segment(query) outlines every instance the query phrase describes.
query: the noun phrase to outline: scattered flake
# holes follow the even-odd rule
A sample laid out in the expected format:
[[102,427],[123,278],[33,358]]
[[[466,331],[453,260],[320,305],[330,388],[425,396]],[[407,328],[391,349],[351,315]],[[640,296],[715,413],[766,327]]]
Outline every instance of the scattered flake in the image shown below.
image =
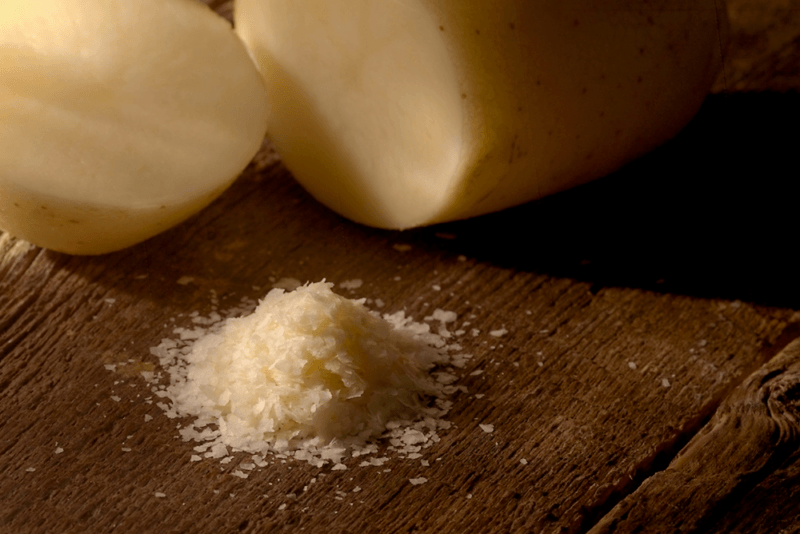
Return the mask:
[[419,477],[417,478],[412,478],[409,480],[412,485],[419,485],[424,484],[428,482],[428,479],[423,477]]
[[706,339],[703,339],[698,342],[698,346],[703,347],[705,347],[708,343]]
[[412,246],[408,244],[393,244],[393,249],[399,252],[406,252],[411,250]]
[[26,467],[26,472],[35,472],[36,470],[36,468],[34,467],[28,467],[27,469]]
[[454,367],[460,368],[464,368],[469,360],[472,356],[468,354],[455,354],[451,356],[451,362]]
[[244,479],[248,478],[249,475],[239,470],[234,470],[231,474],[236,477]]
[[476,394],[473,396],[477,399],[481,399],[485,397],[485,394],[479,393],[477,394]]
[[142,280],[148,278],[148,274],[142,274],[134,276],[134,279],[138,280]]
[[201,461],[202,459],[202,457],[198,455],[193,455],[190,457],[190,461],[193,462]]
[[359,466],[362,467],[374,466],[379,467],[390,460],[388,457],[380,457],[378,458],[371,458],[360,463]]
[[206,334],[206,330],[201,327],[198,327],[193,329],[175,328],[172,332],[180,336],[181,341],[192,340],[196,340],[201,338]]
[[413,429],[407,429],[404,433],[401,438],[402,442],[408,445],[413,445],[423,443],[425,443],[427,440],[426,436],[421,431]]
[[116,371],[117,365],[115,364],[105,364],[104,366],[106,370],[113,372]]
[[61,447],[56,447],[54,454],[60,454],[64,452],[64,449]]
[[194,277],[190,276],[181,276],[177,281],[178,284],[183,285],[187,285],[193,282],[194,282]]
[[470,493],[466,495],[467,500],[468,499],[472,499],[473,495]]
[[131,448],[127,447],[122,447],[121,451],[128,453],[126,452],[131,452],[132,450]]
[[286,503],[282,503],[282,504],[278,506],[278,510],[282,511],[286,509],[287,508],[287,504]]
[[508,333],[508,329],[507,331],[504,327],[502,328],[490,331],[489,334],[494,337],[500,337],[505,335]]
[[667,388],[669,388],[671,385],[670,381],[666,378],[661,379],[661,383],[662,387]]
[[166,494],[161,492],[155,492],[154,495],[157,498],[165,498],[166,496]]
[[490,424],[480,424],[479,427],[486,433],[490,433],[494,432],[494,425]]
[[153,418],[154,417],[148,414],[145,414],[144,417],[144,422],[148,422],[152,420]]
[[281,278],[272,284],[272,288],[281,289],[288,291],[292,291],[301,286],[302,282],[300,280],[293,278],[285,277]]
[[109,304],[114,304],[116,301],[116,299],[114,298],[105,298],[104,301]]
[[524,458],[523,457],[520,461],[521,464],[524,465],[528,465],[528,460]]
[[435,320],[445,324],[448,323],[455,322],[457,318],[457,314],[452,311],[447,311],[437,308],[431,315],[424,318],[425,321]]
[[357,486],[353,488],[352,492],[356,493],[361,491],[363,489],[359,486]]
[[433,284],[435,285],[432,285],[432,289],[435,291],[441,291],[441,286],[437,284]]
[[212,446],[210,451],[206,455],[207,457],[218,458],[222,458],[228,455],[227,446],[223,443],[217,442]]
[[116,395],[110,397],[111,399],[112,400],[116,402],[120,402],[121,400],[122,399],[118,396],[114,396]]
[[480,334],[480,330],[476,328],[472,328],[470,331],[470,334],[474,337],[476,337]]
[[[435,334],[427,323],[416,323],[402,311],[381,316],[364,308],[365,299],[349,300],[319,288],[333,285],[324,283],[303,286],[291,294],[296,303],[281,289],[273,289],[259,304],[245,298],[237,309],[202,317],[197,311],[188,316],[196,327],[173,329],[178,338],[166,339],[151,349],[169,378],[169,385],[160,384],[161,373],[153,375],[152,393],[166,401],[157,403],[169,418],[191,416],[195,420],[178,426],[181,438],[200,442],[191,461],[204,457],[230,463],[238,452],[251,452],[255,466],[267,467],[266,454],[286,463],[292,460],[304,461],[318,468],[332,464],[331,471],[346,470],[345,459],[377,454],[384,448],[408,459],[421,459],[421,450],[441,441],[437,431],[450,428],[450,423],[442,419],[453,405],[446,397],[468,389],[454,383],[458,378],[453,368],[463,368],[470,355],[460,353],[461,346],[447,341],[452,334],[442,327]],[[400,374],[386,397],[364,372],[386,377],[380,358],[394,357],[406,351],[417,360],[408,379]],[[325,408],[339,410],[347,406],[347,417],[325,419],[310,417],[308,424],[302,419],[284,420],[280,417],[305,417],[301,409],[283,410],[281,394],[296,403],[309,394],[309,405],[324,406],[333,398],[344,404]],[[365,353],[353,355],[365,361],[351,359],[347,349],[340,350],[320,341],[347,338],[363,336]],[[309,365],[322,367],[341,376],[346,391],[332,389],[337,383],[308,376]],[[403,411],[395,415],[360,412],[359,406],[387,406],[400,400]],[[252,372],[252,368],[269,368],[280,377],[279,388],[271,394],[271,383],[264,384],[264,376]],[[326,299],[334,299],[339,311],[331,321],[320,323]],[[457,321],[456,313],[437,309],[429,318],[445,324]],[[384,465],[387,456],[360,461],[362,467]],[[308,295],[309,312],[297,303],[298,295]],[[381,348],[387,337],[394,341],[390,352]],[[265,307],[265,315],[247,315],[258,307]],[[402,365],[389,367],[393,376],[404,369]],[[237,470],[243,473],[255,467],[244,463]],[[298,330],[298,337],[285,337],[285,331]],[[297,341],[304,348],[296,354],[292,344]],[[334,330],[319,332],[321,323]],[[370,395],[383,399],[370,405]],[[349,431],[348,423],[359,429],[358,433]],[[354,322],[339,326],[352,315]],[[307,381],[314,380],[315,388],[308,388]],[[432,407],[418,402],[427,398]],[[271,333],[270,321],[278,327]],[[221,413],[222,406],[234,408]],[[354,335],[349,329],[361,328]]]
[[484,371],[482,370],[476,370],[470,373],[469,372],[470,376],[478,376],[482,374],[483,374]]
[[631,370],[635,370],[637,369],[637,365],[635,362],[631,361],[628,362],[628,366]]
[[375,305],[376,307],[381,308],[385,306],[385,304],[383,300],[379,298],[378,298],[376,299],[375,300]]
[[444,385],[448,385],[453,383],[458,380],[457,376],[451,373],[445,372],[438,372],[434,374],[437,383]]
[[353,290],[360,288],[363,284],[363,281],[360,279],[353,279],[351,280],[347,280],[339,284],[342,289]]

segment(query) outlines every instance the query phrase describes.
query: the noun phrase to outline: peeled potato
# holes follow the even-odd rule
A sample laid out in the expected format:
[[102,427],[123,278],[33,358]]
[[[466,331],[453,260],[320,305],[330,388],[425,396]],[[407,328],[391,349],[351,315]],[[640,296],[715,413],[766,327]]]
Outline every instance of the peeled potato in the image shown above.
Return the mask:
[[406,228],[474,216],[519,204],[601,177],[674,136],[697,111],[717,74],[727,18],[713,0],[560,0],[499,2],[486,0],[236,0],[235,27],[259,63],[273,108],[269,134],[288,168],[312,195],[339,213],[361,223],[386,228]]
[[0,7],[0,229],[49,249],[76,254],[97,254],[124,248],[171,227],[206,206],[240,174],[263,142],[269,110],[263,82],[244,45],[226,21],[195,0],[1,0]]

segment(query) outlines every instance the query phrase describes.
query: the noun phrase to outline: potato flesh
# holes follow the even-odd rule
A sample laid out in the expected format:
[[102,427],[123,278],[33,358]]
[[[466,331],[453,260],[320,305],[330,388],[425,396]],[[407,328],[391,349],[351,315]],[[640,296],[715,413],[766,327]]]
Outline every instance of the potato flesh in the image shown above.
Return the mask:
[[236,178],[262,144],[268,112],[263,85],[246,50],[227,23],[203,5],[190,0],[138,0],[134,2],[109,2],[102,0],[3,0],[0,7],[0,147],[0,228],[45,247],[72,253],[101,253],[131,245],[165,229],[202,208]]
[[[717,13],[714,0],[554,0],[543,2],[493,2],[489,0],[359,0],[355,2],[238,0],[235,15],[236,28],[253,52],[266,80],[270,99],[287,114],[270,125],[270,135],[294,176],[318,199],[343,215],[360,222],[385,228],[404,228],[469,217],[515,205],[603,176],[675,135],[698,110],[719,67],[721,13]],[[397,90],[393,92],[359,83],[371,75]],[[398,21],[394,31],[368,25],[384,16]],[[379,53],[392,36],[400,36],[395,55]],[[400,114],[397,102],[409,94],[415,97]]]
[[390,227],[407,226],[409,219],[421,222],[448,197],[461,159],[463,117],[458,80],[440,31],[431,17],[412,2],[375,2],[368,0],[332,0],[300,2],[239,0],[236,7],[238,31],[263,66],[268,92],[274,96],[270,126],[277,149],[298,180],[317,198],[358,221]]

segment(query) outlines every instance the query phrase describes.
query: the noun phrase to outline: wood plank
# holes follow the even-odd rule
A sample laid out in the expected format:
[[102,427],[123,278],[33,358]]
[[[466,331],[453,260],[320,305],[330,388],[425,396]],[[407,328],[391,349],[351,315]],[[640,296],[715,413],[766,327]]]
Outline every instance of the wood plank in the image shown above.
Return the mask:
[[800,485],[800,456],[796,452],[748,493],[719,520],[709,531],[720,534],[738,531],[752,533],[800,533],[800,510],[798,492]]
[[[8,303],[25,302],[25,307],[3,307],[2,318],[8,328],[1,333],[3,401],[0,413],[5,526],[20,531],[117,527],[129,531],[165,522],[189,533],[235,528],[244,523],[288,531],[299,527],[387,531],[415,529],[459,532],[478,521],[485,531],[579,529],[620,494],[625,494],[696,430],[734,383],[759,360],[763,345],[773,342],[790,321],[791,311],[767,305],[655,291],[658,280],[639,280],[654,289],[605,283],[620,265],[578,240],[558,239],[531,255],[525,248],[503,249],[497,242],[510,239],[525,218],[539,218],[541,205],[483,220],[404,233],[367,230],[336,217],[307,197],[278,164],[262,169],[254,166],[221,200],[187,224],[131,250],[98,258],[71,258],[14,243],[6,257],[2,294]],[[354,295],[384,300],[386,312],[405,309],[418,320],[436,307],[455,310],[483,334],[462,340],[474,357],[463,381],[472,394],[456,398],[452,430],[425,456],[432,466],[396,459],[384,471],[354,467],[344,473],[277,463],[244,481],[229,475],[235,464],[190,463],[191,445],[177,441],[174,423],[144,400],[150,392],[139,377],[106,372],[102,364],[128,360],[152,364],[147,350],[178,325],[190,327],[189,312],[208,313],[212,288],[225,303],[262,296],[271,276],[340,282],[358,277],[366,282]],[[549,204],[553,214],[596,201],[603,186]],[[595,224],[591,211],[564,232]],[[511,334],[495,340],[486,331],[504,326]],[[614,248],[621,250],[639,237],[622,235]],[[200,525],[183,510],[202,511],[207,522]],[[430,482],[412,487],[407,480],[423,474]],[[487,436],[477,424],[494,423],[496,432]],[[565,276],[563,270],[582,271],[582,279]],[[195,278],[189,285],[176,283],[183,275]],[[400,243],[412,246],[404,253],[392,247]],[[336,491],[345,491],[346,500],[338,501]]]
[[[619,504],[591,530],[591,534],[638,532],[647,524],[649,532],[705,532],[721,520],[722,528],[713,530],[717,532],[730,532],[740,526],[733,511],[741,500],[748,501],[747,494],[780,467],[794,465],[800,452],[800,340],[796,340],[753,374],[725,399],[708,424],[699,432],[670,464],[667,469],[648,478],[643,485]],[[792,524],[797,525],[797,499],[784,498],[791,508],[771,517],[769,527],[775,533]]]
[[726,71],[719,79],[716,85],[716,90],[737,92],[758,91],[796,92],[800,86],[800,70],[797,59],[800,48],[800,39],[796,31],[800,24],[800,5],[795,1],[773,0],[727,0],[727,6],[731,20],[731,42],[727,52]]
[[[327,211],[295,184],[268,144],[234,186],[206,210],[179,227],[129,250],[96,258],[79,258],[43,251],[4,234],[0,238],[0,532],[399,532],[583,532],[665,476],[663,469],[700,430],[735,387],[772,358],[800,321],[800,294],[793,259],[798,182],[785,174],[797,169],[797,131],[780,131],[781,124],[798,124],[797,96],[735,94],[712,97],[691,127],[669,145],[611,177],[546,200],[474,220],[405,232],[384,232],[355,225]],[[182,442],[138,372],[156,366],[148,350],[178,326],[191,326],[191,312],[210,313],[213,290],[225,310],[245,298],[258,299],[280,277],[329,281],[364,280],[362,287],[342,294],[384,302],[381,312],[404,310],[419,321],[437,307],[458,312],[458,326],[482,332],[458,338],[472,359],[460,378],[470,393],[456,396],[449,419],[455,424],[423,457],[431,465],[393,455],[383,468],[360,468],[355,460],[342,473],[278,460],[244,480],[230,475],[239,463],[189,462],[193,444]],[[797,528],[798,457],[786,450],[764,465],[756,482],[719,481],[718,503],[736,503],[734,512],[715,517],[717,531],[768,532],[770,525]],[[685,523],[703,526],[709,509],[699,503]],[[487,333],[502,326],[510,333],[498,338]],[[410,485],[410,477],[426,476],[427,484]],[[495,425],[491,435],[479,429],[481,422]],[[640,529],[653,527],[643,514]],[[723,406],[737,406],[735,394]],[[770,510],[769,525],[759,509]]]

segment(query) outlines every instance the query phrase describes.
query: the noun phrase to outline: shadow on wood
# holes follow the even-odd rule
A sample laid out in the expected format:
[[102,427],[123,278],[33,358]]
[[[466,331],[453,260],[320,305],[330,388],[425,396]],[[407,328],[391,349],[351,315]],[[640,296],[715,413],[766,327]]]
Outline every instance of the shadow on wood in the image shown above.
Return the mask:
[[800,142],[800,94],[755,93],[710,96],[695,120],[676,139],[611,176],[564,193],[500,213],[435,228],[458,235],[456,250],[501,265],[593,282],[593,292],[607,286],[635,287],[694,296],[739,299],[768,305],[800,307],[800,284],[793,258],[797,243],[800,190],[800,159],[796,153]]

